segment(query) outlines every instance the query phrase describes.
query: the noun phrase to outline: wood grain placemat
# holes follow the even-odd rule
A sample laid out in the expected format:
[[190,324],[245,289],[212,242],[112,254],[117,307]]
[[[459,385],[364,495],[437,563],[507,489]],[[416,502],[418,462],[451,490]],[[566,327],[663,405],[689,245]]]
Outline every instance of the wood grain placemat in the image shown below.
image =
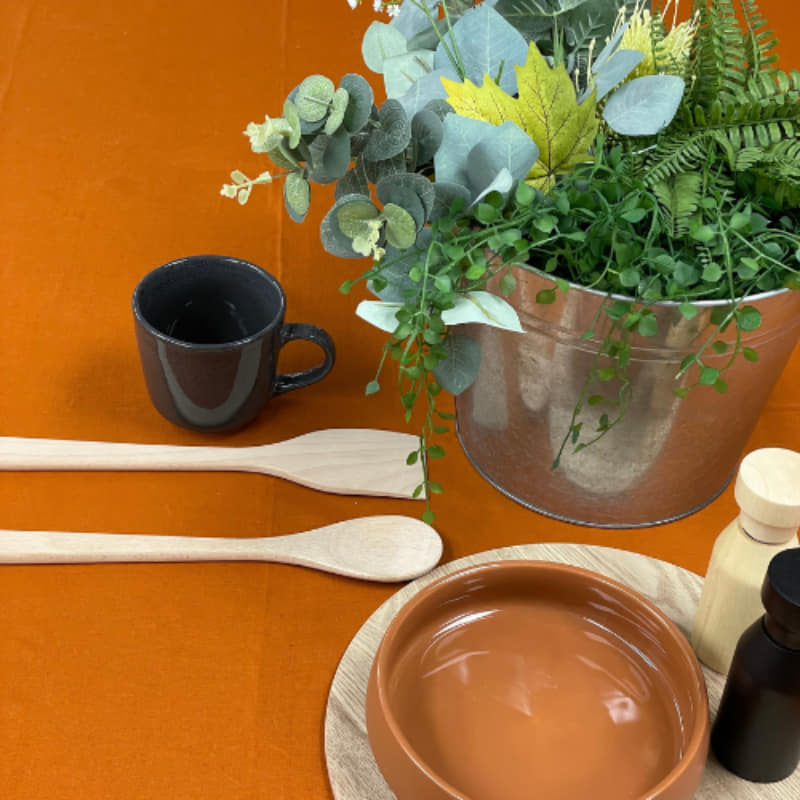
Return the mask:
[[[570,564],[590,569],[631,586],[656,604],[688,635],[701,592],[702,578],[676,565],[631,552],[605,547],[570,544],[536,544],[491,550],[448,563],[401,589],[372,614],[353,639],[342,657],[331,686],[325,718],[325,754],[330,783],[336,800],[397,800],[380,773],[369,748],[365,720],[365,701],[367,682],[375,652],[387,626],[400,607],[413,595],[430,582],[452,572],[475,564],[512,559],[535,559]],[[766,784],[748,783],[723,769],[711,755],[701,785],[694,800],[797,800],[800,796],[800,769],[780,783]],[[713,720],[724,685],[724,676],[704,668]]]

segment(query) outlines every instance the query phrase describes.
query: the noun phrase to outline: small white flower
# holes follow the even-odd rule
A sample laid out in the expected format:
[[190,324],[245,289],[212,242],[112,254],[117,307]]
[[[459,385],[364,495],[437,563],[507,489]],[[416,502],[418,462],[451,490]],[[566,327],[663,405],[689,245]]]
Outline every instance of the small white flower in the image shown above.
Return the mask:
[[272,119],[266,115],[265,122],[261,124],[250,122],[243,133],[250,139],[250,145],[253,152],[260,153],[268,152],[278,146],[282,138],[291,132],[291,128],[285,119],[281,118]]
[[383,221],[381,217],[375,217],[374,219],[364,220],[360,223],[361,230],[359,234],[353,237],[351,244],[353,250],[358,253],[365,256],[372,255],[376,261],[382,258],[385,252],[378,244],[383,225]]
[[[383,12],[392,17],[396,16],[400,10],[400,3],[395,0],[373,0],[373,9],[376,13]],[[360,0],[347,0],[352,9],[356,7],[353,3],[360,4]]]

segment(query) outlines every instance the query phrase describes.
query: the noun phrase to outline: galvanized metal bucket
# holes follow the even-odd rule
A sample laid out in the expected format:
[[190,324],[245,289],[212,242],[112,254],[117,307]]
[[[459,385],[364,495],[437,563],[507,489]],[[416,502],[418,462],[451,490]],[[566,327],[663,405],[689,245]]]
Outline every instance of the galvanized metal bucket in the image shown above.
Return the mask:
[[[523,334],[472,324],[465,331],[480,343],[483,358],[476,383],[456,399],[457,430],[463,449],[478,471],[503,493],[538,512],[576,523],[602,527],[642,527],[668,522],[693,513],[717,497],[735,473],[748,438],[800,335],[800,291],[782,290],[748,297],[747,304],[759,309],[764,320],[756,331],[742,334],[742,345],[754,349],[760,358],[755,364],[739,356],[724,376],[730,390],[723,395],[706,386],[696,387],[682,400],[672,392],[689,380],[675,381],[682,360],[710,336],[716,327],[709,319],[715,307],[730,305],[721,300],[697,304],[701,312],[688,321],[673,302],[651,306],[658,320],[658,335],[650,338],[631,333],[630,377],[633,395],[624,419],[601,439],[575,454],[568,445],[557,469],[550,468],[570,427],[573,410],[611,322],[599,311],[608,296],[575,285],[549,305],[536,304],[536,293],[553,285],[551,280],[517,267],[517,287],[510,300],[519,313]],[[595,428],[607,407],[585,407],[582,417],[586,429]],[[721,368],[730,358],[730,353],[714,354],[710,347],[703,355],[704,364]],[[732,343],[736,333],[730,329],[719,338]],[[590,340],[580,338],[591,329],[596,333]]]

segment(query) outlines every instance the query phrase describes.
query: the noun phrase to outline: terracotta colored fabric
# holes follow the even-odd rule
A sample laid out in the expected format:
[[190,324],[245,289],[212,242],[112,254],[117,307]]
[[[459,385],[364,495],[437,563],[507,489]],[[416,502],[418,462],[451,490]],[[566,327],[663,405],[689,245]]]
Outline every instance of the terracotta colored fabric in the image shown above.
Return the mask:
[[[314,211],[305,226],[297,227],[282,214],[280,187],[261,188],[244,209],[217,194],[233,167],[255,174],[264,167],[241,133],[248,121],[279,114],[284,95],[307,74],[361,71],[360,39],[373,14],[368,4],[352,13],[343,0],[308,4],[281,2],[5,0],[0,15],[0,435],[204,444],[209,438],[173,427],[151,409],[140,373],[130,314],[130,293],[140,277],[155,265],[188,253],[221,252],[253,260],[281,278],[289,296],[289,320],[316,322],[330,330],[339,347],[339,363],[322,385],[281,398],[247,430],[212,440],[236,445],[276,441],[315,428],[337,426],[401,427],[401,413],[388,376],[386,391],[367,399],[362,388],[372,378],[383,338],[353,316],[356,299],[338,296],[337,287],[355,266],[325,255],[318,241],[317,224],[331,194],[315,189]],[[0,567],[0,796],[13,800],[285,800],[330,798],[321,743],[327,690],[340,655],[362,623],[395,589],[287,567],[251,564]],[[330,496],[255,475],[9,473],[0,475],[0,528],[249,536],[283,534],[370,513],[420,513],[420,506],[398,501]],[[684,521],[648,530],[615,532],[570,526],[535,515],[501,496],[477,476],[450,435],[435,474],[447,490],[436,505],[447,560],[493,547],[539,541],[590,542],[641,551],[703,573],[714,537],[736,512],[730,488],[714,505]],[[795,353],[748,445],[800,448],[800,352]],[[799,14],[786,0],[765,0],[760,4],[783,39],[784,65],[800,66]],[[317,355],[299,344],[283,354],[285,368],[307,366]]]

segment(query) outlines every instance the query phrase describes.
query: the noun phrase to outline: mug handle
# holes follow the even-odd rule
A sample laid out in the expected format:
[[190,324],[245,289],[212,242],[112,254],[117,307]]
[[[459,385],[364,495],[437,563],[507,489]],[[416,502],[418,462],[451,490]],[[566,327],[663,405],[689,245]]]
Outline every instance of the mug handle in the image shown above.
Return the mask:
[[334,342],[328,333],[315,325],[303,323],[286,323],[281,326],[280,339],[280,347],[293,340],[308,340],[321,348],[325,356],[323,363],[319,365],[303,371],[276,375],[273,393],[279,394],[308,386],[324,378],[331,370],[335,361],[336,352]]

